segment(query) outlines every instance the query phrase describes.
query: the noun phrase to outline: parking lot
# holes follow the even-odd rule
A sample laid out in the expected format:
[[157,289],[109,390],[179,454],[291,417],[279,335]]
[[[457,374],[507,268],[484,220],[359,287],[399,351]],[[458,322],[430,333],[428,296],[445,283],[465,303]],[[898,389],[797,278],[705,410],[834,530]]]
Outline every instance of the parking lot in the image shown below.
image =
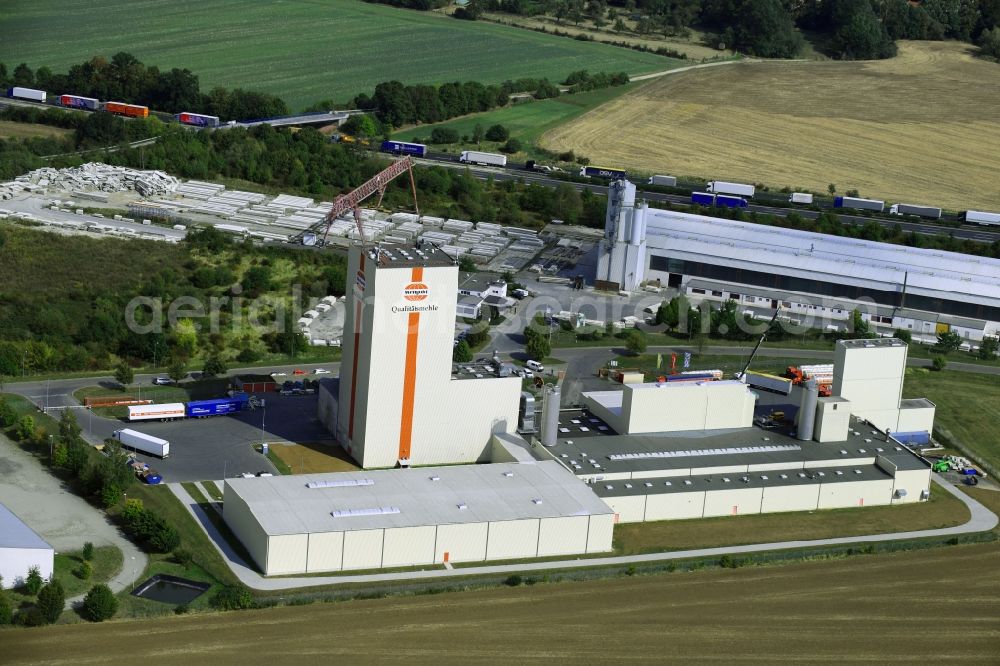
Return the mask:
[[278,472],[266,458],[255,451],[253,445],[261,442],[263,425],[263,440],[270,443],[289,442],[319,442],[332,439],[316,418],[317,400],[316,395],[285,396],[271,393],[257,396],[265,401],[263,407],[233,415],[163,422],[117,423],[116,429],[125,427],[168,440],[170,444],[170,455],[164,460],[141,454],[136,456],[161,474],[164,482],[171,482],[231,478],[246,472]]

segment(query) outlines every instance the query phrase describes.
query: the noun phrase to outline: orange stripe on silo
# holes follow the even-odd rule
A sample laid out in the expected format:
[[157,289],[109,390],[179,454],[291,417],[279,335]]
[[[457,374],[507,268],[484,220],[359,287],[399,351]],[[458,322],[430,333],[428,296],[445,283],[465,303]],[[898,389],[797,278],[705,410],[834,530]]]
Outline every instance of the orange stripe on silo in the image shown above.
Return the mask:
[[[420,316],[419,312],[413,312],[408,315],[402,403],[399,445],[399,459],[407,459],[411,458],[411,448],[415,395],[419,322]],[[423,267],[413,267],[410,281],[417,282],[422,280]]]
[[[357,370],[359,355],[359,350],[361,323],[362,304],[359,300],[356,305],[354,324],[354,344],[352,366],[350,403],[349,418],[349,439],[353,440],[354,431],[355,415],[356,388],[357,382]],[[365,256],[363,250],[360,256],[359,270],[364,272]]]

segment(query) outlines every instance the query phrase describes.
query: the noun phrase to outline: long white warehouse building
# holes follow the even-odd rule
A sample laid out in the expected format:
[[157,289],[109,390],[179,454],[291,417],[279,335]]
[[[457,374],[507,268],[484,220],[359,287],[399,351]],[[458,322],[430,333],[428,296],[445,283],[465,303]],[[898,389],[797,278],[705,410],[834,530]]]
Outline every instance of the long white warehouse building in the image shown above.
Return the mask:
[[340,571],[608,552],[612,547],[614,512],[571,473],[553,460],[534,464],[505,463],[225,480],[224,518],[265,575]]
[[636,200],[634,184],[619,180],[610,187],[604,240],[600,243],[595,283],[631,291],[650,281],[686,290],[696,296],[732,299],[748,305],[782,306],[798,313],[844,320],[854,308],[860,308],[874,325],[932,336],[943,330],[953,330],[973,341],[1000,331],[1000,260],[937,250],[917,248],[735,221],[688,213],[653,209]]

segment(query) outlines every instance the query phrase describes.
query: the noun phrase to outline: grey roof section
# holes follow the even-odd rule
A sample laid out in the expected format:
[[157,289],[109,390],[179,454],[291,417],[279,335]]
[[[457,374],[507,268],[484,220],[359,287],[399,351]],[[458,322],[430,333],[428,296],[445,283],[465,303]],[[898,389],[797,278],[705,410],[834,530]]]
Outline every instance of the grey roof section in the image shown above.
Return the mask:
[[856,466],[807,468],[802,470],[786,470],[755,472],[744,474],[718,474],[671,477],[645,478],[626,481],[620,480],[596,481],[590,486],[599,497],[614,497],[671,494],[677,493],[771,487],[815,485],[829,483],[881,480],[891,480],[892,476],[871,463]]
[[[610,474],[696,469],[711,467],[749,465],[786,465],[792,463],[821,466],[854,461],[858,464],[872,464],[876,456],[901,454],[920,461],[903,447],[886,441],[884,434],[852,417],[847,441],[827,443],[800,440],[776,429],[750,428],[666,434],[593,436],[593,427],[583,433],[561,433],[556,445],[548,450],[578,475],[595,476]],[[668,456],[613,459],[610,456],[631,453],[646,454],[672,451]],[[564,413],[560,411],[560,427],[577,419],[565,419]]]
[[[248,505],[265,532],[270,536],[451,524],[457,524],[611,514],[611,510],[583,483],[553,460],[527,465],[508,463],[351,472],[226,480],[227,491],[236,492]],[[332,511],[377,509],[381,507],[398,508],[398,513],[333,517]],[[371,485],[307,488],[309,482],[338,482],[355,479],[372,481]]]
[[[383,244],[379,246],[382,252],[377,267],[379,269],[410,268],[418,266],[427,267],[453,266],[457,263],[450,255],[432,245],[425,243],[419,248],[412,244]],[[374,255],[373,248],[370,253]]]
[[838,340],[836,344],[850,349],[855,348],[876,348],[899,347],[905,347],[906,343],[897,338],[865,338],[859,339]]
[[501,276],[496,274],[480,273],[465,273],[464,278],[460,275],[460,281],[458,287],[459,290],[473,291],[480,292],[484,291],[492,284],[501,280]]
[[51,546],[4,505],[0,504],[0,547],[10,548],[53,550]]

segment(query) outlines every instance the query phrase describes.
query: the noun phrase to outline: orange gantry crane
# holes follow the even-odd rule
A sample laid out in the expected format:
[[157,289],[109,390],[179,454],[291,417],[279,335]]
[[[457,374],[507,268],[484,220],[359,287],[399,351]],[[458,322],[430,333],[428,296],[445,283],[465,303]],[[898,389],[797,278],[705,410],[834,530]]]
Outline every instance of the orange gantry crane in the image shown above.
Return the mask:
[[322,229],[321,245],[325,245],[332,223],[348,210],[352,210],[362,246],[366,244],[359,203],[376,193],[380,194],[376,206],[380,205],[388,184],[394,179],[404,173],[408,173],[414,202],[415,212],[419,217],[419,209],[414,178],[412,169],[413,163],[409,156],[395,162],[355,189],[336,198],[331,209],[323,219],[291,240],[313,245],[318,238],[314,237],[314,243],[308,243],[306,239],[311,234],[318,234]]

